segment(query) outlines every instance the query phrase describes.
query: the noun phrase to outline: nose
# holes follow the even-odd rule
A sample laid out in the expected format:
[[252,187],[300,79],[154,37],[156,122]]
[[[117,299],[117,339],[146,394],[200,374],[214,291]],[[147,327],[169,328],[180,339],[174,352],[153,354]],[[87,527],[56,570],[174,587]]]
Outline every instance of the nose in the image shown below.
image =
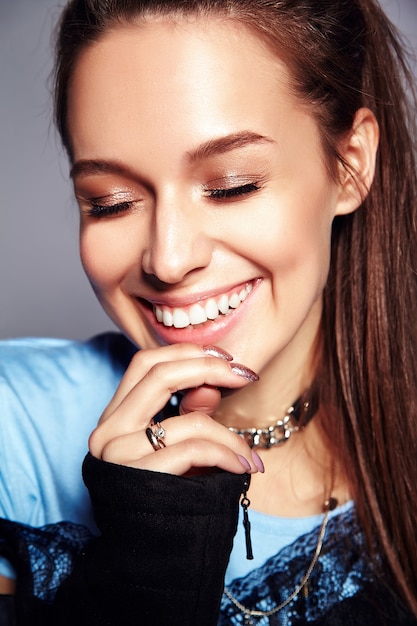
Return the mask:
[[210,262],[212,251],[212,241],[204,226],[204,221],[198,208],[192,205],[192,201],[184,202],[173,195],[169,198],[168,193],[166,197],[161,197],[156,200],[151,222],[151,229],[148,246],[145,248],[142,259],[142,268],[145,273],[161,284],[175,284],[181,282],[189,273],[207,266]]

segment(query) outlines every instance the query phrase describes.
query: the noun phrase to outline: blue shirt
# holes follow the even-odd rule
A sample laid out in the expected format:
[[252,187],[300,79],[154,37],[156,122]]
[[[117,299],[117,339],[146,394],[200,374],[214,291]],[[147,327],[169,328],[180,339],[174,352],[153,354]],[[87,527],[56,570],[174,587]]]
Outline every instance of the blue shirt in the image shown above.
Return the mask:
[[[234,539],[233,548],[226,573],[225,583],[226,587],[234,580],[245,576],[252,571],[261,567],[271,556],[276,554],[284,548],[292,544],[300,537],[311,533],[318,532],[323,519],[323,514],[294,518],[289,518],[264,514],[249,508],[249,517],[251,525],[251,539],[253,550],[253,560],[247,560],[246,555],[246,549],[242,510],[240,510],[238,528]],[[349,502],[329,512],[329,519],[345,513],[353,508],[353,501]]]
[[[88,438],[115,391],[135,349],[123,336],[116,333],[105,333],[85,342],[68,340],[35,338],[0,341],[0,517],[37,527],[62,521],[71,521],[95,530],[88,493],[81,478],[81,465],[88,448]],[[11,576],[12,570],[3,559],[0,563],[0,574]]]

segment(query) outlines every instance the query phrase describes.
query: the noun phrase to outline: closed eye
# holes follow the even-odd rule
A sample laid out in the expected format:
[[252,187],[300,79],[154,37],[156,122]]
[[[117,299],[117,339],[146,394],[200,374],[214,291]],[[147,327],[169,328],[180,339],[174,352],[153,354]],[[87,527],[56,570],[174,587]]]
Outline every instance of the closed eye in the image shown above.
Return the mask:
[[103,205],[96,203],[92,203],[90,207],[87,209],[86,214],[92,217],[108,217],[122,213],[127,211],[131,208],[134,203],[127,201],[121,202],[109,205]]
[[237,198],[241,196],[247,195],[256,192],[261,188],[257,184],[253,183],[247,183],[249,184],[240,185],[235,187],[227,188],[208,189],[206,192],[208,197],[215,200],[224,200]]

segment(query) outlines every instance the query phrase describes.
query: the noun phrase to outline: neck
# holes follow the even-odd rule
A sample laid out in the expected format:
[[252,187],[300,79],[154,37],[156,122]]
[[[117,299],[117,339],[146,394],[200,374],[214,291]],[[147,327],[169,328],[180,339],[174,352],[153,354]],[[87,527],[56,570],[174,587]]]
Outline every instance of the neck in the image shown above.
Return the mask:
[[309,386],[311,381],[309,376],[305,375],[300,369],[288,370],[281,376],[277,367],[272,364],[261,371],[259,381],[222,398],[219,406],[214,415],[215,419],[227,427],[242,428],[265,428],[275,423],[285,415],[288,409]]
[[301,517],[321,513],[323,500],[331,494],[338,499],[340,505],[351,499],[351,493],[345,476],[324,440],[320,422],[320,411],[319,411],[303,431],[293,436],[283,445],[267,449],[255,448],[265,465],[265,473],[252,475],[248,495],[253,509],[271,515],[277,515],[285,517]]
[[[253,509],[272,515],[279,515],[287,517],[313,515],[321,512],[323,501],[331,492],[341,505],[352,497],[350,487],[345,473],[338,460],[334,455],[331,445],[322,429],[319,406],[318,411],[302,432],[297,433],[281,445],[269,449],[255,448],[265,466],[265,474],[252,474],[249,495]],[[259,373],[261,380],[223,398],[213,417],[226,426],[243,429],[268,427],[283,417],[286,411],[302,393],[310,388],[314,375],[314,350],[310,343],[310,350],[298,351],[300,361],[296,362],[288,358],[273,361]],[[256,370],[256,362],[248,365]]]
[[282,417],[286,411],[305,390],[309,388],[314,378],[318,359],[321,351],[320,331],[321,309],[321,299],[316,302],[313,312],[292,339],[266,360],[264,350],[269,351],[260,345],[259,352],[252,347],[249,333],[243,333],[241,353],[234,349],[232,353],[237,360],[251,368],[260,376],[260,380],[222,398],[220,405],[214,417],[226,426],[246,428],[262,428]]
[[[253,509],[269,514],[290,517],[317,514],[321,512],[323,500],[331,493],[337,498],[340,504],[350,499],[351,493],[344,473],[333,455],[332,450],[322,429],[319,409],[303,431],[295,433],[283,444],[266,449],[258,447],[254,448],[261,457],[265,467],[265,474],[256,474],[252,476],[249,494]],[[278,367],[271,367],[261,372],[259,381],[246,387],[238,392],[223,398],[214,416],[218,421],[228,427],[243,429],[268,427],[283,417],[286,411],[302,393],[310,388],[313,375],[304,374],[307,368],[289,370],[287,376],[280,372]],[[307,370],[313,372],[313,366]]]

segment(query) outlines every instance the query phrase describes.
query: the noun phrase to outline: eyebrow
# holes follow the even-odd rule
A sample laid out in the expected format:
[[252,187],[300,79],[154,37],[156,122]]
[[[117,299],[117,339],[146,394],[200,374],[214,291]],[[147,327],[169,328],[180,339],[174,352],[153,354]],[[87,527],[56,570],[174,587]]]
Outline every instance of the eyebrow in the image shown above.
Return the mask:
[[264,143],[270,143],[275,144],[276,142],[270,138],[251,131],[242,131],[240,132],[231,134],[215,139],[208,140],[200,145],[194,150],[187,153],[188,160],[193,163],[197,161],[206,159],[210,157],[225,153],[232,150],[255,144]]
[[[186,153],[187,160],[191,163],[193,163],[240,148],[250,145],[263,143],[276,144],[275,140],[251,131],[242,131],[240,132],[209,140],[201,144],[194,149]],[[70,177],[73,179],[79,176],[85,176],[97,174],[119,174],[131,177],[135,177],[133,171],[125,165],[115,160],[87,159],[82,159],[74,163],[70,171]]]
[[79,176],[85,176],[97,174],[117,174],[133,176],[132,172],[128,167],[117,161],[113,160],[87,159],[82,159],[75,162],[71,168],[70,173],[70,177],[73,179]]

